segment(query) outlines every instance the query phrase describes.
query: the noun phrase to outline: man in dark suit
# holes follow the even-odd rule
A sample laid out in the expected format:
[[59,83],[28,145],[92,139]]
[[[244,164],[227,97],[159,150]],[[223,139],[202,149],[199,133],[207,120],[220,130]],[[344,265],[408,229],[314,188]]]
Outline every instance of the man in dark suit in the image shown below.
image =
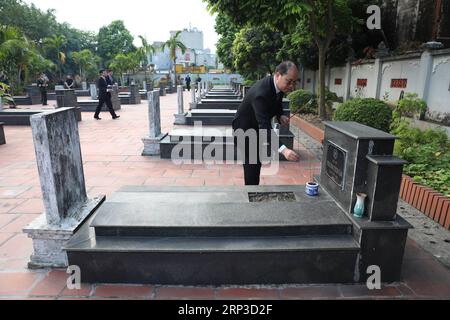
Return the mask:
[[106,79],[108,84],[109,85],[113,86],[112,85],[116,84],[116,82],[113,77],[113,71],[111,70],[107,70],[107,75]]
[[106,70],[101,70],[100,72],[100,76],[98,80],[97,84],[99,91],[98,95],[99,99],[99,103],[95,112],[94,118],[97,120],[101,120],[102,119],[98,117],[104,104],[106,103],[106,104],[113,119],[117,119],[121,116],[116,115],[111,100],[111,95],[108,91],[108,87],[107,72]]
[[[298,80],[298,70],[296,66],[293,62],[287,61],[280,64],[276,70],[274,76],[269,76],[256,83],[249,91],[246,95],[242,103],[239,107],[233,122],[233,131],[240,129],[245,133],[255,131],[257,135],[257,146],[255,147],[249,139],[245,139],[245,145],[238,146],[244,155],[244,173],[246,185],[259,185],[262,164],[259,154],[259,146],[261,146],[262,132],[266,138],[270,147],[274,147],[270,144],[273,127],[271,123],[272,118],[277,117],[278,122],[283,126],[289,126],[290,120],[288,117],[283,115],[282,99],[284,94],[293,91]],[[299,161],[299,156],[293,151],[283,146],[278,150],[273,150],[282,154],[288,161]]]

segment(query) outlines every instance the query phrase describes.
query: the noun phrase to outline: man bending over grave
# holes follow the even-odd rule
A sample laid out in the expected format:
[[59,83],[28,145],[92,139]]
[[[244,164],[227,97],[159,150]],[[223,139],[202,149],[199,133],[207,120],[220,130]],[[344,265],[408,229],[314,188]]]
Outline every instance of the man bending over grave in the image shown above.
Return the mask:
[[[244,166],[245,185],[259,185],[262,165],[259,153],[259,149],[262,132],[267,139],[270,147],[272,129],[271,119],[276,116],[279,123],[283,126],[289,126],[290,119],[282,114],[283,110],[282,103],[283,95],[293,91],[298,80],[298,70],[295,64],[289,61],[285,61],[278,66],[274,76],[268,76],[255,84],[246,95],[242,103],[239,107],[233,122],[233,131],[241,129],[245,132],[256,132],[257,136],[257,146],[255,147],[251,139],[245,139],[245,145],[239,147],[244,155]],[[289,161],[299,161],[299,155],[292,150],[283,145],[278,151]],[[244,146],[245,150],[241,150]]]

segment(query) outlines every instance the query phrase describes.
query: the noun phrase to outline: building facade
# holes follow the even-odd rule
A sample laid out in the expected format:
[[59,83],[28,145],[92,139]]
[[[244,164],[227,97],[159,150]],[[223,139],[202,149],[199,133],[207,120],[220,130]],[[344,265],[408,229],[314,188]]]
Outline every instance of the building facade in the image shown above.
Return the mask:
[[[217,68],[217,58],[216,54],[213,54],[209,48],[204,49],[204,39],[203,32],[194,27],[195,28],[183,29],[179,36],[179,40],[185,45],[187,49],[185,53],[178,49],[177,52],[177,64],[182,64],[185,66],[192,66],[190,65],[200,66],[204,65],[208,68]],[[157,50],[149,59],[150,63],[155,65],[155,70],[162,72],[169,71],[173,66],[173,61],[170,60],[170,51],[166,48],[163,52],[161,49],[164,42],[154,42],[153,44]],[[170,36],[172,37],[176,35],[177,31],[171,31]]]

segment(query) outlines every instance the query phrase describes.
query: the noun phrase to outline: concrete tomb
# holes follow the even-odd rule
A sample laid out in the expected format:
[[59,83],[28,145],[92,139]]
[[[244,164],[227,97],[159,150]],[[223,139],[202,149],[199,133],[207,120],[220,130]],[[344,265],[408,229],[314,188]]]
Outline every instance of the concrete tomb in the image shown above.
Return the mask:
[[45,212],[23,230],[33,241],[33,254],[29,263],[29,268],[62,267],[67,267],[68,263],[66,252],[62,249],[78,228],[97,208],[105,200],[105,196],[99,196],[95,198],[89,199],[86,192],[78,129],[75,112],[75,108],[62,108],[56,110],[38,114],[31,117],[31,123],[36,154],[36,158],[44,204]]

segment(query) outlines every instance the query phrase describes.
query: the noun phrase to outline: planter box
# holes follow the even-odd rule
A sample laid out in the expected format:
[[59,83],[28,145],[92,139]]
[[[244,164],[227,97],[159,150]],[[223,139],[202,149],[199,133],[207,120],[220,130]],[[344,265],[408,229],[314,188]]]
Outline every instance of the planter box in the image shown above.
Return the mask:
[[[400,191],[400,198],[429,217],[431,219],[438,223],[448,230],[450,230],[450,198],[430,188],[415,183],[412,178],[406,175],[403,175]],[[324,131],[295,115],[291,120],[291,123],[314,139],[322,143],[323,145],[324,137]]]
[[322,144],[323,144],[324,138],[324,132],[323,130],[304,120],[297,116],[295,116],[291,119],[291,123],[304,132],[314,139],[318,141]]

